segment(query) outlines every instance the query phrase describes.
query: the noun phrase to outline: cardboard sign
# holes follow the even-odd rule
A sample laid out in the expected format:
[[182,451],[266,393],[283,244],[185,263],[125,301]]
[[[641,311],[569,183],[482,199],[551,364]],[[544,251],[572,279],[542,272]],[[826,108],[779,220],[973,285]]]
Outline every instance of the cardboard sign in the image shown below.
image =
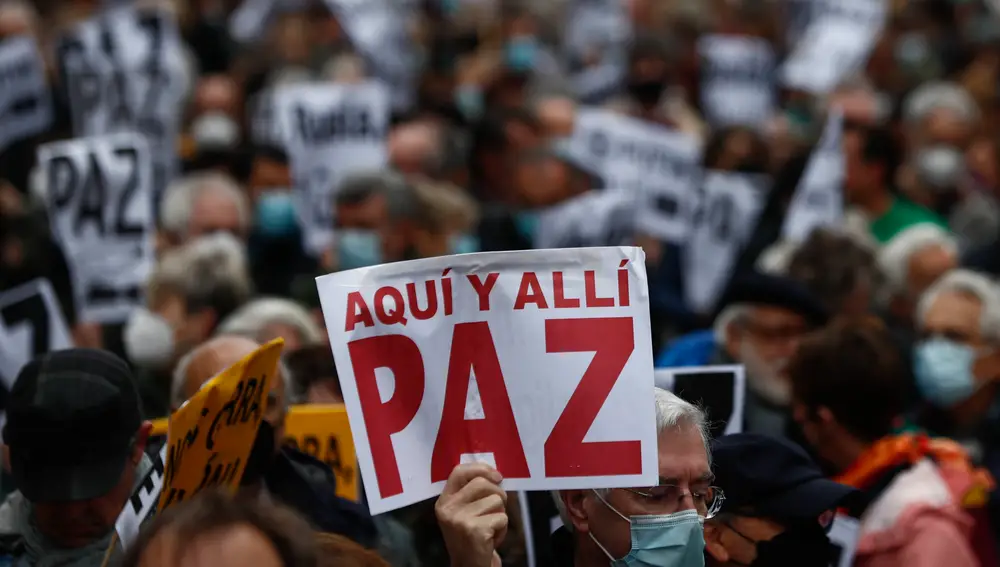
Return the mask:
[[164,444],[162,448],[157,454],[152,456],[152,467],[146,476],[133,492],[116,521],[115,526],[119,541],[123,550],[127,549],[137,536],[143,523],[155,509],[162,490],[168,445]]
[[190,498],[205,488],[224,485],[234,491],[239,484],[259,426],[266,408],[270,381],[274,378],[284,341],[279,338],[261,347],[208,382],[190,399],[170,417],[165,477],[159,507],[161,511],[175,504]]
[[843,117],[839,109],[834,109],[829,115],[821,138],[811,156],[787,211],[782,231],[784,240],[792,242],[798,242],[806,239],[815,228],[841,225],[844,211],[843,184],[845,177],[845,160],[842,144]]
[[601,109],[582,108],[578,111],[570,150],[602,175],[606,189],[627,191],[636,197],[637,211],[636,223],[639,230],[668,242],[681,243],[688,235],[692,204],[690,196],[700,175],[701,146],[699,141],[686,134]]
[[286,147],[292,159],[292,168],[297,190],[299,222],[305,233],[304,243],[311,253],[322,254],[333,241],[335,193],[341,181],[349,174],[384,167],[387,161],[386,135],[389,128],[390,109],[388,92],[380,83],[371,82],[360,84],[323,83],[283,86],[274,93],[276,129],[285,137]]
[[640,486],[657,482],[657,457],[647,281],[641,248],[608,248],[468,254],[363,268],[319,277],[317,284],[371,511],[377,514],[438,495],[454,466],[467,461],[491,462],[503,475],[507,491]]
[[62,248],[70,268],[79,318],[87,322],[122,323],[135,307],[143,304],[142,290],[155,262],[153,241],[156,228],[154,213],[153,161],[145,138],[134,132],[95,137],[79,138],[44,145],[38,149],[39,164],[46,176],[48,208],[54,235]]
[[656,370],[654,378],[657,387],[671,391],[686,401],[696,404],[703,408],[708,415],[710,433],[713,438],[742,431],[746,391],[746,380],[743,365],[721,365],[719,366],[662,368]]
[[28,36],[14,36],[0,41],[0,152],[15,142],[39,134],[47,130],[51,124],[54,115],[51,97],[42,56],[34,39]]
[[359,501],[359,476],[353,439],[351,434],[347,411],[343,404],[335,405],[301,405],[290,408],[285,420],[285,443],[302,451],[327,464],[336,476],[336,491],[338,496],[355,501]]
[[736,126],[761,126],[769,119],[775,110],[777,97],[775,81],[776,67],[776,57],[771,44],[764,39],[745,36],[715,34],[702,36],[697,45],[701,58],[701,105],[708,122],[715,127]]

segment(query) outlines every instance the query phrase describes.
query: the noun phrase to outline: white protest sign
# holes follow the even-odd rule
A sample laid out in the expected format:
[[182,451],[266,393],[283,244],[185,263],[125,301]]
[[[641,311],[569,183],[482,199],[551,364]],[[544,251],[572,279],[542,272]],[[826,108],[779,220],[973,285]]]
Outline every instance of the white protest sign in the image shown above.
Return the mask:
[[22,366],[35,357],[52,351],[70,348],[72,344],[70,332],[50,282],[46,279],[39,278],[0,293],[0,375],[6,387],[10,388]]
[[364,56],[376,76],[391,87],[392,108],[396,110],[407,109],[413,103],[414,71],[418,66],[415,57],[416,50],[410,37],[406,19],[406,9],[392,0],[325,0],[329,10],[336,16],[355,49]]
[[595,108],[581,108],[578,112],[571,144],[573,153],[601,174],[608,189],[628,191],[637,197],[637,228],[643,232],[669,242],[680,243],[688,236],[691,208],[691,194],[698,175],[701,152],[700,142],[691,136],[653,124]]
[[165,442],[161,450],[151,458],[152,462],[152,467],[143,480],[135,489],[116,520],[115,527],[122,549],[127,550],[137,537],[143,523],[150,515],[156,507],[163,485],[165,466],[169,444]]
[[535,235],[534,243],[536,248],[571,248],[605,246],[618,246],[631,244],[635,233],[635,220],[636,196],[626,191],[608,191],[592,190],[540,213],[537,231]]
[[713,171],[708,171],[705,176],[702,185],[700,204],[693,218],[691,233],[682,250],[685,298],[689,307],[697,312],[707,313],[712,310],[726,286],[732,274],[732,270],[740,252],[752,235],[764,206],[770,179],[763,175]]
[[48,129],[53,119],[53,106],[46,78],[44,63],[35,40],[27,36],[15,36],[0,41],[0,152],[17,141],[39,134]]
[[39,148],[39,164],[46,176],[48,208],[54,235],[65,253],[73,279],[77,309],[82,321],[109,323],[124,321],[135,307],[143,303],[141,291],[155,262],[154,251],[155,220],[153,214],[152,159],[145,138],[134,132],[97,137],[80,138],[48,144]]
[[617,0],[575,0],[570,6],[564,34],[563,51],[572,72],[570,79],[573,91],[581,101],[597,100],[619,88],[626,75],[627,47],[632,37],[632,27],[624,4]]
[[701,105],[707,121],[714,126],[760,126],[770,118],[776,107],[776,92],[775,83],[776,61],[774,51],[770,43],[761,38],[731,35],[706,35],[699,38],[698,47],[701,59]]
[[654,379],[657,387],[671,391],[686,401],[697,404],[706,409],[712,430],[712,437],[741,432],[743,427],[746,386],[744,367],[740,365],[720,365],[716,366],[661,368],[655,370]]
[[787,211],[782,231],[784,241],[797,242],[805,240],[815,228],[840,225],[843,217],[843,184],[845,176],[845,159],[842,146],[843,118],[841,111],[835,109],[829,115],[822,135],[809,160]]
[[648,294],[643,254],[638,247],[597,248],[468,254],[362,268],[319,277],[317,283],[371,511],[378,514],[438,495],[455,465],[474,460],[491,463],[503,474],[505,490],[538,490],[655,485],[658,475]]
[[857,519],[838,514],[833,521],[828,534],[831,545],[836,551],[836,558],[830,567],[849,567],[853,566],[856,548],[860,533],[860,523]]
[[852,73],[858,71],[865,65],[885,23],[886,9],[883,0],[838,0],[834,2],[822,2],[814,7],[809,26],[805,29],[795,48],[785,61],[779,72],[784,86],[818,95],[828,94]]
[[169,13],[145,7],[124,6],[106,11],[77,25],[59,43],[59,57],[69,99],[74,135],[93,136],[122,132],[138,132],[148,138],[155,159],[154,186],[157,195],[161,194],[177,168],[176,143],[181,116],[193,79],[184,55],[185,49],[177,25]]
[[280,87],[274,94],[275,113],[279,122],[278,131],[283,133],[288,152],[292,159],[292,168],[298,193],[300,225],[304,228],[306,249],[318,255],[333,242],[335,190],[346,175],[384,167],[388,159],[386,140],[391,112],[387,90],[378,82],[356,84],[314,83]]

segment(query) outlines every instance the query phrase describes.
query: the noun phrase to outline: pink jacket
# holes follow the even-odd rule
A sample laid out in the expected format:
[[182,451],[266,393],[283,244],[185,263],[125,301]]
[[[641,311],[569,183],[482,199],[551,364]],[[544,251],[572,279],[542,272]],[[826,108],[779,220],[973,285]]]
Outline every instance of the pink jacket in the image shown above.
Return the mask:
[[970,515],[961,508],[954,495],[968,491],[969,478],[943,472],[929,460],[924,459],[896,477],[890,485],[866,511],[862,518],[854,563],[855,567],[980,567],[970,541],[974,523]]

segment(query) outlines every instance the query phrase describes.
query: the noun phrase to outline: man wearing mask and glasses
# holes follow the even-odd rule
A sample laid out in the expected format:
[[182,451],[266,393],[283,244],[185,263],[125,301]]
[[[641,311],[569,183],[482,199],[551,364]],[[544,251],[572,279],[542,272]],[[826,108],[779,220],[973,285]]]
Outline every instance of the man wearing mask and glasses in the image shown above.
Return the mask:
[[[572,544],[559,551],[556,564],[571,567],[701,567],[705,565],[703,523],[718,512],[724,498],[721,490],[715,487],[709,461],[705,413],[670,392],[656,388],[655,393],[660,482],[658,486],[623,489],[565,490],[553,493],[564,525],[552,537],[571,536]],[[435,507],[453,567],[500,567],[501,561],[495,550],[506,533],[508,520],[505,508],[507,495],[500,487],[500,474],[486,464],[459,465],[452,473]]]
[[802,448],[784,439],[749,433],[740,433],[719,438],[712,443],[713,464],[717,483],[726,487],[725,511],[708,520],[705,525],[706,563],[709,567],[740,566],[766,567],[780,565],[827,567],[831,564],[833,550],[827,535],[828,521],[833,518],[829,513],[856,492],[853,488],[826,479],[821,470]]

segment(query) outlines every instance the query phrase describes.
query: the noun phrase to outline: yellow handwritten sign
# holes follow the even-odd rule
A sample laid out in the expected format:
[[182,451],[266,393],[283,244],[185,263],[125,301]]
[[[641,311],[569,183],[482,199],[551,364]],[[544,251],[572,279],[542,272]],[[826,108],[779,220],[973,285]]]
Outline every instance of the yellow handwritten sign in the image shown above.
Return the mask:
[[155,438],[166,437],[168,432],[168,418],[160,418],[151,420],[151,428],[150,437]]
[[344,404],[335,405],[301,405],[290,407],[285,424],[285,444],[290,445],[328,464],[336,477],[336,495],[358,502],[359,494],[358,470],[354,444]]
[[226,486],[235,491],[238,486],[258,429],[266,408],[267,397],[271,381],[274,377],[283,345],[283,339],[277,339],[260,348],[210,380],[183,406],[171,415],[168,425],[168,445],[165,475],[158,509],[162,511],[174,504],[190,498],[203,489],[215,486]]

